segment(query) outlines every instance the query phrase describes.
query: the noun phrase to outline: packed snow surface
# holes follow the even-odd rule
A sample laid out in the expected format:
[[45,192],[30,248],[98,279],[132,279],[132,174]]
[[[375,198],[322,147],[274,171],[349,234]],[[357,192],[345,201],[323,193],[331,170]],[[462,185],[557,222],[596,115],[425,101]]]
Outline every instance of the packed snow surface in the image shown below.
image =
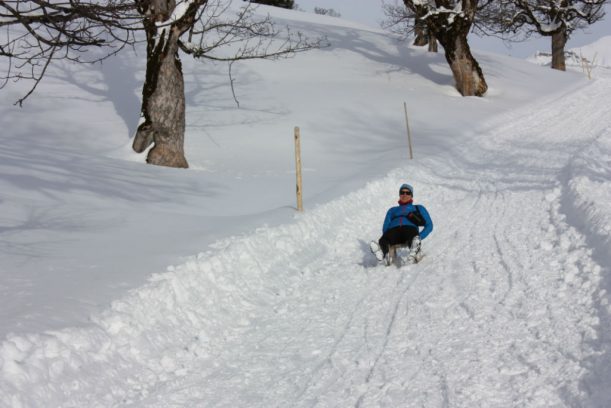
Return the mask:
[[[2,92],[0,150],[0,327],[0,407],[605,407],[611,405],[609,274],[611,246],[611,78],[601,75],[590,81],[575,73],[561,73],[506,57],[476,53],[491,88],[485,98],[462,98],[455,92],[445,58],[412,48],[379,31],[335,25],[333,18],[278,11],[276,17],[311,35],[325,34],[332,46],[277,63],[254,61],[237,67],[239,110],[233,101],[224,67],[184,61],[188,106],[186,148],[191,170],[177,170],[148,166],[128,148],[137,121],[143,68],[142,55],[123,54],[103,66],[59,66],[24,109],[12,108],[9,103],[20,91],[19,84]],[[394,204],[403,181],[415,186],[415,201],[428,207],[436,228],[423,243],[425,258],[419,265],[383,267],[368,250],[368,242],[379,237],[385,210]],[[306,212],[295,215],[292,130],[301,126]],[[415,160],[407,160],[403,102],[407,101],[414,139]]]

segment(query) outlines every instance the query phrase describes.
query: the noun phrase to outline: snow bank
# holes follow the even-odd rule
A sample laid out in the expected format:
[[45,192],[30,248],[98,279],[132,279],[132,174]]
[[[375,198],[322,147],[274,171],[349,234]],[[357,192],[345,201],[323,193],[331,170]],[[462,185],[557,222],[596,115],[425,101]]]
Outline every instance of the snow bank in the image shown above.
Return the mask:
[[[342,250],[331,232],[345,213],[355,213],[356,207],[377,208],[378,214],[384,210],[377,198],[388,188],[389,180],[372,184],[367,188],[303,216],[296,223],[274,228],[260,228],[253,236],[227,238],[216,243],[213,250],[201,253],[176,267],[169,267],[166,273],[154,275],[149,283],[114,302],[109,310],[94,318],[90,326],[82,329],[68,329],[24,336],[9,335],[0,347],[1,384],[0,389],[0,406],[23,407],[48,406],[84,406],[101,407],[129,404],[147,397],[159,383],[193,375],[193,360],[206,361],[214,367],[216,356],[226,348],[227,344],[240,338],[261,316],[261,308],[271,314],[284,314],[279,305],[280,300],[293,296],[309,296],[299,288],[313,274],[317,273],[316,260],[328,255],[329,251]],[[306,269],[296,268],[295,263],[312,262]],[[344,236],[345,241],[352,241],[354,236]]]
[[611,186],[609,182],[611,178],[611,126],[593,143],[574,159],[569,169],[569,175],[568,188],[572,199],[571,199],[582,218],[581,222],[588,228],[591,234],[601,240],[600,244],[604,246],[603,253],[611,254],[611,205]]
[[585,46],[571,49],[573,52],[586,58],[597,66],[602,66],[611,68],[611,36],[604,36],[592,43]]

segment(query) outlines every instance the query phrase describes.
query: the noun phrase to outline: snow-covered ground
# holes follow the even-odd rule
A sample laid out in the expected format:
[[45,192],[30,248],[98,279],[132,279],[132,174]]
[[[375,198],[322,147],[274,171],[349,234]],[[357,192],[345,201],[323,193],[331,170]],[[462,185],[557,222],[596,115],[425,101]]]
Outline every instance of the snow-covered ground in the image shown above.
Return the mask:
[[[239,110],[232,99],[225,67],[184,61],[188,102],[186,148],[191,170],[150,167],[128,147],[137,122],[144,65],[142,49],[137,56],[127,53],[102,66],[59,66],[22,110],[9,105],[20,92],[19,84],[0,92],[0,372],[0,407],[413,407],[605,407],[611,405],[610,255],[611,203],[611,77],[604,70],[590,82],[577,72],[562,73],[510,58],[475,52],[491,89],[485,98],[460,98],[444,58],[398,42],[383,33],[329,17],[273,9],[274,14],[310,35],[326,35],[333,46],[279,62],[249,62],[234,67]],[[415,185],[415,200],[428,207],[436,228],[423,244],[427,256],[419,266],[389,267],[379,266],[368,250],[368,241],[379,236],[385,210],[395,202],[402,181]],[[293,126],[301,126],[306,212],[294,213]],[[403,101],[408,104],[416,159],[407,160]]]

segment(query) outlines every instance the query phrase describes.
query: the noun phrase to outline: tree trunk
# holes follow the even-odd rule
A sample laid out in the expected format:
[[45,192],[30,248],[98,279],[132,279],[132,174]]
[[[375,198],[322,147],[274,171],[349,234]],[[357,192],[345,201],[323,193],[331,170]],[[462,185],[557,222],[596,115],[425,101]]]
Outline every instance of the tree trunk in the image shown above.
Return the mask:
[[[456,89],[460,92],[462,96],[483,96],[488,89],[484,75],[481,68],[471,53],[466,34],[457,36],[447,35],[439,39],[445,51],[445,55],[453,75],[456,83]],[[446,39],[445,42],[442,38]]]
[[428,45],[428,51],[437,53],[438,49],[437,44],[437,40],[428,26],[425,20],[420,19],[416,17],[415,26],[415,32],[416,36],[413,45],[418,46],[424,46]]
[[154,147],[148,152],[147,163],[165,166],[187,168],[188,164],[184,155],[185,107],[184,84],[176,39],[172,39],[170,34],[169,39],[161,38],[156,45],[149,42],[147,57],[147,67],[146,78],[143,90],[142,113],[144,121],[138,128],[133,144],[133,149],[140,154],[154,142]]
[[429,37],[428,47],[428,51],[430,52],[437,53],[438,51],[438,45],[436,37],[430,33],[429,34],[428,39]]
[[483,96],[488,88],[481,69],[478,63],[472,55],[468,43],[467,36],[471,25],[458,29],[448,30],[437,36],[445,51],[445,55],[453,74],[455,81],[457,90],[464,96]]
[[205,0],[193,1],[181,19],[159,26],[158,22],[166,22],[175,7],[174,0],[141,1],[139,11],[145,16],[144,25],[147,36],[147,64],[141,111],[143,122],[138,127],[132,146],[136,152],[141,153],[154,143],[154,147],[148,153],[147,162],[151,164],[181,168],[187,168],[188,164],[184,154],[185,106],[184,81],[178,51],[178,42],[181,35],[192,26],[198,8]]
[[[455,16],[450,22],[444,14],[438,13],[430,18],[427,22],[429,29],[429,36],[439,41],[444,49],[446,60],[450,66],[458,92],[463,96],[483,96],[488,89],[484,75],[481,68],[471,53],[471,49],[467,40],[467,36],[471,30],[476,9],[477,1],[470,2],[466,1],[462,6],[465,13],[463,17]],[[412,8],[415,7],[414,3],[410,3]],[[408,0],[404,0],[407,5]]]
[[558,70],[565,71],[566,70],[565,59],[565,46],[567,42],[568,38],[567,39],[566,30],[564,28],[552,35],[552,60],[551,67]]
[[416,35],[413,45],[416,46],[425,46],[429,42],[426,22],[422,19],[416,18],[415,23],[415,27],[414,31]]

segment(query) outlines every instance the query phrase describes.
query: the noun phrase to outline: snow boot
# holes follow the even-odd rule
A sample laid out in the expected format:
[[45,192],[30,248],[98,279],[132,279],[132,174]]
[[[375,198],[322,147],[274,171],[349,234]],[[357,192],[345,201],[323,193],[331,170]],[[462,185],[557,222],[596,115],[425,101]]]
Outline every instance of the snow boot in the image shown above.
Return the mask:
[[408,263],[409,263],[413,264],[418,263],[421,258],[421,241],[419,236],[415,236],[412,240],[412,241],[408,258]]
[[383,252],[382,251],[378,243],[374,241],[371,241],[370,244],[370,249],[371,251],[375,256],[378,261],[382,261],[384,258]]

